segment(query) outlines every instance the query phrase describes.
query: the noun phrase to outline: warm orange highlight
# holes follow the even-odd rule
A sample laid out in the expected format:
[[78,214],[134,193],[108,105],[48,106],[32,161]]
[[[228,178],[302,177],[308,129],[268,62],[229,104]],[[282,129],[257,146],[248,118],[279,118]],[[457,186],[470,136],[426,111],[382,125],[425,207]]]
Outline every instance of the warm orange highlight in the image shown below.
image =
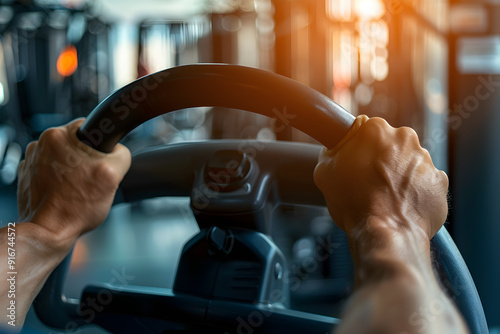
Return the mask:
[[77,51],[75,46],[69,45],[62,50],[58,58],[57,63],[57,70],[60,75],[64,77],[70,76],[76,71],[78,66]]

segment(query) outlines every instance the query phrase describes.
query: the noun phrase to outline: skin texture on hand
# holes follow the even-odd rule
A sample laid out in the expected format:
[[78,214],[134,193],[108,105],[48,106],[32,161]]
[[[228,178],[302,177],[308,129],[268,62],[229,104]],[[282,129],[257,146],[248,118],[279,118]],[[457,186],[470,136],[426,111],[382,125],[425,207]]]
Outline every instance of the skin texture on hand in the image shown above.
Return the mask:
[[[435,277],[431,263],[430,240],[441,227],[446,219],[448,208],[447,199],[448,179],[445,173],[435,168],[428,152],[420,146],[416,133],[410,128],[393,128],[384,119],[359,116],[343,140],[332,150],[322,149],[314,175],[315,183],[324,195],[330,214],[335,222],[347,235],[354,264],[356,289],[349,301],[337,333],[394,333],[398,334],[421,333],[468,333],[464,322],[454,305],[443,292]],[[422,322],[421,314],[437,303],[441,306],[441,312],[433,321]]]
[[[20,330],[29,307],[40,290],[48,276],[69,252],[78,237],[100,225],[109,213],[117,187],[130,166],[131,156],[127,148],[119,143],[109,155],[94,150],[81,143],[76,136],[76,132],[84,120],[78,119],[64,126],[46,130],[37,141],[30,143],[27,148],[25,160],[20,163],[18,190],[19,222],[16,226],[16,250],[17,288],[16,299],[17,313],[15,329]],[[7,258],[7,228],[1,228],[0,233],[1,258]],[[3,283],[0,287],[0,306],[5,310],[9,302],[7,295],[8,286]],[[8,272],[7,261],[2,261],[0,269],[4,274]],[[0,325],[5,325],[8,319],[1,319]]]
[[131,160],[130,153],[127,148],[120,144],[109,154],[105,154],[92,149],[78,140],[76,132],[84,120],[80,119],[69,123],[66,127],[51,128],[42,133],[38,141],[30,143],[27,148],[25,161],[21,162],[19,169],[18,200],[20,221],[31,221],[55,233],[68,234],[68,238],[74,238],[98,226],[108,215],[117,187],[130,166]]
[[[332,150],[322,149],[314,175],[315,182],[324,195],[331,215],[337,225],[349,235],[355,232],[361,222],[368,217],[380,217],[393,223],[392,227],[396,229],[420,227],[431,238],[440,229],[446,218],[448,209],[447,201],[448,179],[445,173],[435,168],[428,152],[420,146],[417,134],[410,128],[405,127],[396,129],[390,126],[385,120],[378,118],[369,119],[365,116],[359,116],[343,141]],[[416,222],[411,226],[405,226],[398,223],[407,219]]]

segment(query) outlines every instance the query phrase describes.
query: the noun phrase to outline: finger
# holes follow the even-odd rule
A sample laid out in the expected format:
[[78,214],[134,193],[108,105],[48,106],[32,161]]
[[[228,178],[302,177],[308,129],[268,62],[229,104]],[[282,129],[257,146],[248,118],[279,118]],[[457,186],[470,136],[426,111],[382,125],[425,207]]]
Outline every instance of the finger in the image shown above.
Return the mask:
[[328,147],[323,147],[320,151],[318,159],[318,164],[321,164],[327,162],[327,160],[331,159],[333,154],[330,152],[333,151],[327,148]]
[[71,143],[73,149],[81,155],[86,156],[93,158],[101,158],[107,155],[106,153],[97,150],[82,141],[78,138],[77,133],[81,126],[84,122],[86,118],[78,118],[65,125],[66,130],[67,128],[70,143]]
[[445,171],[439,170],[438,172],[440,175],[441,182],[443,183],[443,186],[447,191],[449,187],[449,180],[448,176]]
[[131,163],[131,154],[128,148],[121,144],[117,144],[111,153],[107,154],[107,158],[111,160],[110,161],[115,167],[117,172],[121,178],[126,174],[130,167]]
[[[324,165],[323,161],[320,161],[316,166],[313,172],[313,179],[316,186],[322,191],[323,181],[324,169]],[[324,156],[323,158],[321,152],[320,155],[320,160],[323,159],[324,161]],[[326,150],[326,148],[322,149],[325,150]]]
[[84,123],[85,119],[86,118],[81,117],[76,119],[75,119],[72,121],[63,126],[64,127],[66,127],[70,133],[76,133],[76,132],[81,126]]
[[36,150],[36,147],[38,143],[38,141],[31,141],[27,146],[25,154],[25,160],[30,159],[30,158]]
[[352,125],[349,129],[347,133],[337,145],[331,149],[322,150],[320,154],[322,155],[331,156],[335,155],[339,150],[357,134],[362,125],[368,121],[369,117],[365,115],[361,115],[357,117],[356,118]]
[[421,148],[420,142],[418,136],[418,135],[415,130],[409,127],[400,127],[396,129],[396,135],[398,139],[399,142],[404,143],[410,145],[415,148]]
[[[357,132],[358,136],[357,136],[361,143],[367,143],[373,146],[373,145],[377,147],[386,145],[394,141],[396,135],[398,130],[390,125],[385,119],[378,117],[374,117],[367,120],[360,128]],[[403,129],[402,132],[409,132]]]
[[18,176],[23,175],[24,172],[25,160],[23,160],[19,163],[18,168],[18,174],[17,174]]
[[77,131],[78,131],[85,120],[85,118],[78,118],[68,123],[64,126],[68,132],[70,139],[75,146],[78,146],[79,143],[82,143],[80,139],[77,136]]
[[116,170],[122,178],[129,169],[131,162],[131,154],[127,147],[120,144],[116,145],[112,152],[106,153],[97,150],[89,146],[80,140],[77,136],[77,132],[86,119],[83,118],[78,118],[66,125],[73,148],[80,154],[82,154],[91,158],[103,158],[110,159],[110,161],[118,169]]

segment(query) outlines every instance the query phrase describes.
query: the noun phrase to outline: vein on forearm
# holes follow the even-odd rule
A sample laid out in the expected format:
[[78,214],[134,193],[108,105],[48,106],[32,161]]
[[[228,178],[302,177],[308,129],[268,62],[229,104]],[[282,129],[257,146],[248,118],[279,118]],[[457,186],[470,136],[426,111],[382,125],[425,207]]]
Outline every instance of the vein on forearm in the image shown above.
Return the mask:
[[[401,332],[414,333],[467,333],[466,328],[456,308],[442,290],[437,280],[432,267],[429,240],[423,230],[403,227],[394,222],[371,218],[359,229],[349,235],[349,243],[355,267],[355,277],[356,289],[346,308],[343,320],[336,334],[353,333],[397,333]],[[420,321],[422,310],[428,309],[433,302],[439,302],[443,309],[443,313],[436,317],[436,321],[424,328]]]
[[355,280],[357,285],[367,283],[366,281],[375,282],[397,275],[401,274],[401,271],[414,270],[424,275],[423,279],[428,279],[432,277],[432,268],[430,260],[430,245],[423,231],[415,230],[409,230],[405,227],[401,227],[396,223],[389,221],[380,221],[369,218],[370,222],[364,224],[361,229],[353,233],[349,239],[349,244],[356,269],[356,273]]

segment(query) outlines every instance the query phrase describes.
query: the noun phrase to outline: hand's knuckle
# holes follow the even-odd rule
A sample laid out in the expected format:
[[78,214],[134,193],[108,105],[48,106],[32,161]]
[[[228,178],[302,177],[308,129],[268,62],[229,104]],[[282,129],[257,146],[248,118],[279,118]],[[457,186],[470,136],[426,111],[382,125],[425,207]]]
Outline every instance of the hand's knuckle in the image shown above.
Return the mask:
[[440,174],[441,182],[442,182],[444,187],[447,189],[448,189],[449,185],[449,179],[446,173],[445,172],[440,170],[439,172]]
[[96,182],[102,185],[114,185],[116,182],[116,176],[117,174],[115,169],[113,165],[106,161],[102,161],[98,163],[97,163],[93,171],[93,177]]
[[398,128],[398,132],[402,134],[403,135],[410,137],[417,137],[418,139],[418,136],[416,132],[413,128],[405,126]]
[[407,142],[420,146],[420,143],[418,135],[414,129],[404,126],[406,127],[401,127],[397,129],[397,135],[402,142]]
[[50,128],[46,130],[41,134],[40,139],[39,138],[40,143],[55,144],[60,143],[63,139],[65,134],[63,129],[58,127],[56,128]]
[[360,133],[364,140],[375,143],[381,144],[388,133],[393,129],[385,120],[381,118],[376,117],[374,118],[370,118],[361,128]]
[[372,123],[382,125],[388,125],[387,121],[380,117],[370,117],[372,118],[368,119],[367,123]]
[[369,138],[378,138],[380,135],[382,131],[382,126],[380,122],[376,119],[369,119],[363,126],[360,131],[361,134]]
[[18,168],[18,174],[21,174],[23,172],[25,165],[25,160],[23,160],[19,163]]
[[424,157],[428,160],[432,161],[432,158],[429,151],[425,148],[421,147],[420,150],[420,151]]
[[29,143],[26,148],[26,156],[28,156],[34,151],[37,144],[37,141],[33,141]]
[[319,163],[315,168],[313,174],[313,179],[316,185],[316,186],[320,187],[322,185],[324,176],[324,168],[322,163]]
[[370,124],[380,130],[392,128],[386,120],[382,118],[378,117],[372,117],[374,118],[370,118],[367,122],[367,124]]

